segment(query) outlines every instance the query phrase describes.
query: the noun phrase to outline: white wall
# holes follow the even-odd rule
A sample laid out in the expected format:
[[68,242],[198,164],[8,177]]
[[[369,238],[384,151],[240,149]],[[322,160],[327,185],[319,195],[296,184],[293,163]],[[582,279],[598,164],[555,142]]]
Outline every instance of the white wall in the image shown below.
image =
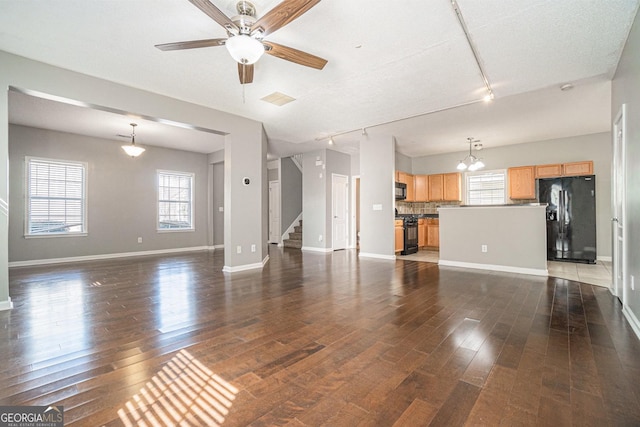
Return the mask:
[[[624,280],[626,291],[625,312],[636,329],[636,333],[640,335],[640,269],[640,82],[640,17],[636,16],[617,69],[612,86],[612,122],[623,104],[626,104],[626,119],[627,123],[626,134],[626,215],[625,231],[628,248],[626,263],[627,274]],[[631,276],[635,281],[635,290],[630,289]]]

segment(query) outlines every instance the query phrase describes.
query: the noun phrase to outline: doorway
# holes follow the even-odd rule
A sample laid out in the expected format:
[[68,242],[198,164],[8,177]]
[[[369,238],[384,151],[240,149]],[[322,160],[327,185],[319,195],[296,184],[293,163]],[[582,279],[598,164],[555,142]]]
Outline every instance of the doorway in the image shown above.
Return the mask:
[[612,209],[613,213],[612,224],[612,253],[613,257],[612,268],[612,287],[610,291],[621,300],[624,307],[627,291],[625,283],[626,273],[626,242],[624,230],[625,226],[625,202],[626,186],[625,182],[626,172],[626,104],[623,104],[614,122],[613,132],[612,197]]
[[281,236],[280,213],[280,185],[279,181],[269,181],[269,242],[279,244]]
[[344,175],[332,174],[332,246],[333,250],[346,249],[348,244],[348,226],[349,202],[348,195],[349,191],[348,177]]

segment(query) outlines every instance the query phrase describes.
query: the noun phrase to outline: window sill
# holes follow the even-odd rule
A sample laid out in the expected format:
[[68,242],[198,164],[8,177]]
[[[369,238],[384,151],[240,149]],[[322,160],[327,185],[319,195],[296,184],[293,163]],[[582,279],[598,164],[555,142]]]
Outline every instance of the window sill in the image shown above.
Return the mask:
[[82,233],[60,233],[38,234],[25,234],[24,237],[25,239],[29,239],[52,238],[58,238],[81,237],[87,237],[89,233],[86,232]]

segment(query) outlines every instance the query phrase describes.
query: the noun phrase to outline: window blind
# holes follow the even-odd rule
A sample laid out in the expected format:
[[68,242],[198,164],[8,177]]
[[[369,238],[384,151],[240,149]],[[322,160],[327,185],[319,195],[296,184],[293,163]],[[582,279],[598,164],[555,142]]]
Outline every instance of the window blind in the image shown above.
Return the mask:
[[162,171],[158,173],[158,229],[193,229],[192,204],[193,206],[193,174]]
[[86,233],[85,207],[85,184],[86,168],[83,163],[78,163],[40,159],[27,158],[27,218],[26,235],[65,234]]
[[489,171],[473,174],[467,174],[467,204],[472,205],[492,205],[505,203],[505,173],[502,171],[498,172],[494,171]]

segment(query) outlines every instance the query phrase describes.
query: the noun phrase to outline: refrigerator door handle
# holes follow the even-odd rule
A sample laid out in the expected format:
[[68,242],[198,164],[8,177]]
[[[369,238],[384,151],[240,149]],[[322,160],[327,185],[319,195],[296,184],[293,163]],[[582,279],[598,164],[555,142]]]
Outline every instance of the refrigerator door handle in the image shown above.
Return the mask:
[[560,190],[559,193],[559,198],[558,219],[558,231],[561,237],[564,233],[563,229],[564,219],[564,191]]

